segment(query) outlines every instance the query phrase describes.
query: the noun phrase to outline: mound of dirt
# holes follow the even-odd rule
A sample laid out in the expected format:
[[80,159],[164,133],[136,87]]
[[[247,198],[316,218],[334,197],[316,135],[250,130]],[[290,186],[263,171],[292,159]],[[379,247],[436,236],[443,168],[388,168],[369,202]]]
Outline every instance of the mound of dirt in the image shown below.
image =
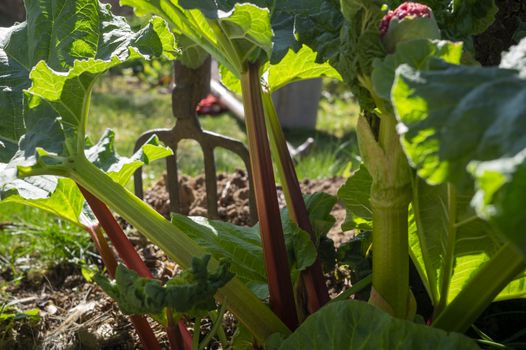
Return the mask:
[[[249,226],[251,221],[249,203],[249,190],[247,174],[243,171],[239,170],[232,174],[218,173],[218,211],[220,219],[238,225]],[[193,178],[184,176],[179,179],[179,188],[181,200],[181,214],[193,216],[207,216],[206,192],[204,175]],[[165,217],[170,217],[170,201],[167,189],[167,180],[165,176],[151,188],[145,192],[144,200]],[[311,180],[304,180],[300,184],[303,193],[308,194],[319,192],[325,192],[334,196],[346,180],[342,177],[332,177],[323,179]],[[336,219],[336,223],[327,236],[334,241],[336,247],[352,237],[352,231],[343,232],[340,227],[345,217],[345,210],[338,202],[333,209],[332,214]],[[278,185],[278,200],[281,208],[285,206],[285,199],[282,189]]]

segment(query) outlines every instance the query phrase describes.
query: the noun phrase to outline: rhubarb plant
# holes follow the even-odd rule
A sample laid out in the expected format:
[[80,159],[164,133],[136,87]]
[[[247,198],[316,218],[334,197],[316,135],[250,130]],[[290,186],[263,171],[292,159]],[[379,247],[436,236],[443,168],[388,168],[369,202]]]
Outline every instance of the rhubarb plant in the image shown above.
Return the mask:
[[[170,31],[162,19],[154,17],[146,28],[134,33],[122,18],[113,16],[107,7],[94,0],[53,2],[26,0],[28,21],[0,31],[0,71],[6,79],[2,80],[0,119],[1,200],[22,202],[55,212],[77,223],[84,207],[76,183],[99,218],[114,219],[102,202],[118,213],[185,269],[198,273],[181,284],[174,282],[164,286],[119,267],[115,284],[106,280],[101,282],[131,313],[171,309],[184,312],[192,307],[180,304],[198,284],[208,293],[202,299],[205,310],[212,307],[211,294],[231,311],[259,343],[270,349],[309,348],[349,348],[355,346],[421,348],[477,348],[471,339],[405,321],[414,317],[414,300],[408,286],[408,255],[412,256],[435,306],[433,326],[462,332],[491,301],[523,295],[524,245],[518,230],[523,218],[508,216],[522,206],[522,142],[520,125],[522,82],[524,76],[523,45],[507,55],[500,70],[459,66],[464,52],[461,43],[437,40],[437,25],[443,38],[462,38],[484,30],[494,14],[494,1],[485,1],[477,12],[471,2],[456,2],[452,8],[428,2],[435,12],[422,5],[403,5],[386,14],[382,2],[361,0],[251,1],[122,0],[139,14],[157,13],[170,23]],[[183,62],[196,65],[203,57],[202,48],[221,62],[225,83],[243,94],[252,167],[256,187],[259,224],[252,228],[241,228],[211,220],[174,215],[170,223],[122,186],[140,165],[172,153],[152,139],[135,155],[125,159],[115,154],[113,134],[109,131],[93,146],[87,137],[90,95],[94,80],[106,70],[128,60],[163,55],[174,58],[184,49]],[[395,317],[356,301],[340,301],[321,307],[328,300],[315,247],[332,223],[329,212],[335,200],[329,196],[302,197],[269,94],[292,81],[322,76],[340,78],[348,84],[363,108],[357,129],[364,164],[341,191],[341,197],[350,204],[347,227],[373,230],[373,291],[370,302]],[[498,125],[511,133],[493,141],[499,130],[477,133],[480,149],[464,139],[465,130],[485,130],[504,109],[509,114]],[[287,209],[280,213],[276,199],[271,150],[286,194]],[[494,95],[500,97],[493,107],[476,105]],[[286,338],[307,314],[313,313],[292,336]],[[230,257],[232,276],[219,261]],[[273,312],[257,298],[268,295]],[[480,111],[485,125],[473,125]],[[455,133],[443,132],[445,125],[451,125]],[[506,94],[506,83],[518,88]],[[369,334],[382,334],[377,343]],[[426,30],[411,29],[412,25],[425,26]],[[459,13],[469,20],[460,24]],[[455,17],[458,23],[444,29]],[[487,286],[481,295],[477,285]],[[471,89],[479,82],[483,88]]]
[[[438,36],[470,40],[469,36],[484,31],[491,22],[496,10],[494,1],[485,1],[480,3],[456,2],[451,8],[438,1],[423,1],[431,7],[413,3],[388,2],[392,9],[384,13],[381,1],[341,1],[341,8],[333,1],[306,2],[299,10],[291,3],[289,10],[294,19],[297,40],[318,52],[317,61],[327,61],[337,69],[361,104],[364,114],[358,121],[357,130],[363,164],[361,169],[339,193],[348,206],[347,228],[373,230],[373,293],[370,301],[398,317],[409,317],[412,306],[407,300],[407,255],[412,255],[435,306],[434,325],[451,330],[465,330],[491,301],[524,296],[521,273],[524,269],[524,263],[510,245],[498,233],[494,223],[488,223],[497,211],[492,203],[495,174],[483,166],[486,181],[475,183],[481,189],[483,182],[489,192],[478,191],[472,203],[478,203],[476,215],[468,204],[470,194],[456,182],[445,184],[456,176],[451,166],[460,166],[463,171],[468,163],[448,163],[440,160],[437,147],[437,136],[430,136],[429,124],[431,120],[442,123],[439,135],[453,135],[443,147],[462,160],[467,151],[458,145],[470,145],[484,154],[490,153],[491,136],[508,140],[506,136],[496,136],[508,123],[503,123],[487,136],[488,148],[480,149],[477,141],[465,136],[474,131],[473,126],[460,127],[459,123],[445,124],[447,120],[460,120],[456,117],[439,119],[445,105],[441,93],[449,99],[451,108],[457,107],[460,96],[450,82],[443,81],[442,89],[438,90],[439,77],[434,80],[436,88],[434,95],[416,96],[413,85],[404,89],[404,103],[397,96],[404,77],[423,93],[430,85],[420,77],[434,74],[438,61],[457,66],[467,51],[460,42],[437,41]],[[509,225],[520,220],[511,209],[498,211]],[[467,96],[473,87],[483,83],[482,75],[464,90]],[[488,286],[484,295],[475,296],[476,284]],[[432,120],[426,105],[432,100],[437,116]],[[454,82],[473,81],[455,74],[452,67],[450,78],[460,77]],[[477,161],[467,167],[475,174]],[[492,276],[498,275],[498,283],[488,283]],[[426,181],[431,184],[444,183],[440,188],[431,187]],[[514,59],[516,67],[520,67],[515,50]],[[433,177],[441,174],[441,180],[433,182]],[[410,165],[419,169],[416,177]],[[407,129],[417,125],[418,129],[412,132]],[[518,230],[506,230],[508,236],[515,237],[510,233]],[[485,106],[492,102],[487,97]],[[508,169],[519,168],[510,164]],[[404,135],[399,142],[399,132]],[[399,120],[404,122],[396,127]]]

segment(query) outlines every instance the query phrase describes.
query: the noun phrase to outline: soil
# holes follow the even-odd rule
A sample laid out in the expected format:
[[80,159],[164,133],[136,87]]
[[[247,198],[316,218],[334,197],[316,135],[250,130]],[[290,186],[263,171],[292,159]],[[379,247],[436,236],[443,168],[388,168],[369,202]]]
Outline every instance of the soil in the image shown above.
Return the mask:
[[[239,170],[232,174],[218,174],[218,211],[220,219],[238,225],[249,225],[250,221],[249,198],[249,192],[246,172]],[[181,199],[181,213],[185,215],[198,216],[207,216],[205,182],[203,175],[195,178],[183,177],[179,180],[179,187]],[[166,178],[164,178],[145,193],[144,200],[165,217],[169,218],[170,208],[170,202],[168,193],[166,189]],[[303,194],[309,194],[317,192],[325,192],[334,196],[346,180],[342,177],[332,177],[323,179],[313,180],[307,179],[299,183]],[[345,209],[338,202],[330,213],[336,218],[336,223],[327,236],[332,239],[336,247],[352,237],[352,231],[342,232],[341,225],[345,218]],[[278,200],[281,208],[285,206],[285,199],[281,187],[278,186]]]
[[[11,296],[7,302],[14,308],[21,310],[39,309],[40,319],[36,321],[28,319],[10,323],[0,321],[0,350],[9,349],[141,349],[140,343],[126,316],[121,313],[116,305],[94,284],[86,282],[77,264],[69,263],[60,263],[43,272],[27,271],[19,283],[11,283],[14,277],[10,270],[0,271],[0,281],[11,282],[7,291]],[[241,170],[231,174],[218,174],[219,214],[221,219],[240,225],[247,225],[250,221],[250,213],[248,207],[248,190],[246,174]],[[122,220],[121,220],[136,248],[156,278],[165,280],[180,272],[178,266],[167,259],[157,247],[149,243]],[[203,177],[192,178],[183,176],[180,181],[184,214],[206,216],[206,196]],[[169,217],[169,200],[165,185],[167,180],[163,179],[145,193],[145,200],[163,215]],[[344,182],[343,178],[335,177],[326,179],[302,181],[301,187],[305,194],[322,191],[334,195]],[[337,267],[327,275],[327,282],[332,297],[350,286],[350,273],[346,268]],[[342,232],[339,228],[345,216],[345,212],[341,205],[337,204],[332,212],[337,221],[329,234],[337,246],[352,237],[352,232]],[[227,335],[231,335],[235,329],[235,318],[227,312],[224,325]],[[165,348],[167,344],[162,327],[153,322],[155,331]],[[282,207],[284,204],[284,195],[278,187],[278,197]],[[200,331],[205,335],[210,324],[205,321]],[[189,319],[188,326],[192,332],[192,324]]]

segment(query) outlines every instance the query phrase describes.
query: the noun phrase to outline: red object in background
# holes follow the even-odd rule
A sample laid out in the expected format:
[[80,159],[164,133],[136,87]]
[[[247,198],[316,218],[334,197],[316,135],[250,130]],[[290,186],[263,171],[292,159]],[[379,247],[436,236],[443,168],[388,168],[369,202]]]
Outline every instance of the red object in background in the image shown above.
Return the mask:
[[208,96],[201,100],[196,108],[197,115],[216,115],[227,111],[226,106],[221,102],[219,98],[212,94],[209,94]]

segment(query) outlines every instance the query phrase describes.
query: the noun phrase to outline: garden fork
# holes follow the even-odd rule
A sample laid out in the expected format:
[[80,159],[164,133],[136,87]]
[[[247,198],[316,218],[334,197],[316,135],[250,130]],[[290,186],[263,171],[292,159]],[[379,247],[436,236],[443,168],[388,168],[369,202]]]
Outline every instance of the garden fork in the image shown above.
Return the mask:
[[[203,152],[208,218],[219,219],[218,208],[217,178],[215,163],[214,150],[219,147],[230,151],[238,155],[244,163],[248,176],[250,193],[249,204],[251,223],[255,223],[257,217],[254,198],[254,193],[250,171],[248,149],[241,141],[202,129],[197,117],[196,108],[198,104],[210,92],[210,57],[199,68],[195,69],[188,68],[178,61],[174,62],[175,84],[172,94],[172,108],[176,123],[172,129],[153,129],[142,134],[138,139],[135,145],[135,152],[153,135],[157,135],[160,141],[172,149],[174,154],[166,159],[167,177],[166,185],[170,200],[170,210],[174,212],[181,212],[181,205],[177,161],[177,150],[179,142],[184,139],[195,140],[200,146]],[[141,200],[144,194],[143,190],[142,169],[140,168],[134,173],[135,193]]]

